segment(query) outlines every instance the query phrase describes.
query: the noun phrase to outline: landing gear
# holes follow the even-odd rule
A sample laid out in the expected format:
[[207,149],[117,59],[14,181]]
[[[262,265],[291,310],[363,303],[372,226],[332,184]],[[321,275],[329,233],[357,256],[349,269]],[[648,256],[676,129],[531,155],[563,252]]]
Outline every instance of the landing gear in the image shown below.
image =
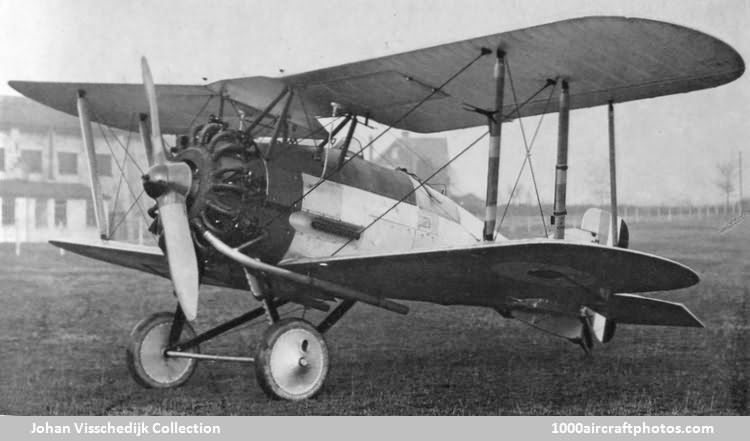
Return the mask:
[[[172,332],[176,314],[169,312],[159,312],[144,319],[135,326],[130,336],[130,342],[127,349],[127,367],[136,382],[147,388],[168,388],[177,387],[187,382],[194,372],[198,361],[193,358],[183,358],[169,357],[165,353],[170,344],[170,332]],[[181,335],[183,339],[193,339],[196,335],[191,326],[186,322],[181,322]],[[190,352],[199,353],[199,346],[194,346]]]
[[329,355],[326,343],[322,335],[308,322],[297,318],[280,320],[274,323],[266,330],[258,347],[255,363],[256,378],[263,391],[270,397],[295,401],[310,398],[319,392],[323,385],[329,369]]
[[[326,379],[330,364],[328,347],[322,334],[335,325],[356,302],[352,300],[341,301],[317,326],[298,318],[279,318],[278,308],[286,304],[289,300],[277,299],[271,300],[264,296],[262,306],[221,324],[197,336],[178,307],[176,313],[161,312],[148,317],[137,324],[131,334],[131,341],[127,350],[127,366],[136,382],[147,388],[167,388],[179,386],[188,381],[200,360],[254,363],[256,377],[261,388],[270,398],[295,401],[310,398],[320,392]],[[270,322],[259,343],[254,357],[205,354],[200,352],[199,345],[229,331],[264,316]],[[324,312],[329,308],[320,307]]]

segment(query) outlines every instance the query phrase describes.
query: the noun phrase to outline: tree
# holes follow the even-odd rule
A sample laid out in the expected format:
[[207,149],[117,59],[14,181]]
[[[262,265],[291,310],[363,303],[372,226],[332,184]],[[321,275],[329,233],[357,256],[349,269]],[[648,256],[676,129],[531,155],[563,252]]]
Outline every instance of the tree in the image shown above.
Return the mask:
[[730,201],[730,196],[735,190],[735,181],[734,177],[736,168],[736,164],[730,160],[726,162],[718,163],[716,166],[718,176],[715,183],[720,190],[725,196],[724,213],[727,214]]

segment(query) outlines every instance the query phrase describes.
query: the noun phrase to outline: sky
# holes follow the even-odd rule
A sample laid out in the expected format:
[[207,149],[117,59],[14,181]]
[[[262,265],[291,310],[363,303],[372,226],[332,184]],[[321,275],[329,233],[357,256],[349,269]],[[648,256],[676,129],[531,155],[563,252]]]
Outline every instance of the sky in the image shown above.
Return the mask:
[[[140,82],[140,57],[146,54],[158,83],[202,84],[209,81],[242,76],[290,74],[579,16],[594,15],[624,15],[663,20],[703,31],[732,45],[746,60],[750,59],[750,0],[676,1],[600,1],[467,0],[457,1],[351,0],[311,1],[295,0],[257,1],[129,0],[2,0],[0,8],[0,94],[16,94],[7,85],[7,80],[117,82]],[[750,80],[747,74],[734,82],[715,89],[616,105],[618,181],[618,196],[622,203],[656,204],[719,203],[724,198],[716,183],[718,162],[735,161],[741,149],[750,165],[750,151],[745,144],[750,137]],[[605,107],[571,111],[568,200],[572,203],[601,203],[608,199],[607,113]],[[555,144],[557,133],[556,114],[545,116],[532,158],[542,200],[551,201],[553,195]],[[484,141],[455,163],[453,192],[484,194],[487,146]],[[517,122],[505,124],[503,136],[500,194],[503,200],[520,168],[524,149]],[[456,153],[484,130],[480,128],[445,133],[451,152]],[[382,150],[401,134],[396,129],[385,135],[375,147]],[[521,180],[521,199],[527,199],[532,187],[527,170]],[[528,133],[535,127],[539,117],[523,119]],[[363,141],[379,132],[365,129],[357,135]],[[746,173],[744,195],[750,195],[750,173]]]

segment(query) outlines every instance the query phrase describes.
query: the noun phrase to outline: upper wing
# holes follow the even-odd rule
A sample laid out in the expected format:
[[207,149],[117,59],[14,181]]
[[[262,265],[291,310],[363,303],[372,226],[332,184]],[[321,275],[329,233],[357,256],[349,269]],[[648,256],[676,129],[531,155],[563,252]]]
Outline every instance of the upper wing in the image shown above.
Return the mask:
[[[298,92],[289,110],[294,126],[305,129],[297,137],[326,137],[315,116],[329,116],[332,102],[340,103],[343,111],[364,115],[385,124],[418,132],[435,132],[487,124],[484,116],[464,110],[464,103],[487,110],[493,107],[493,56],[485,56],[414,110],[417,104],[432,94],[434,89],[476,57],[482,48],[503,48],[519,101],[526,100],[550,79],[563,77],[570,83],[570,108],[582,108],[605,104],[610,100],[621,102],[686,92],[720,85],[738,78],[744,71],[744,61],[732,47],[704,33],[664,22],[624,17],[586,17],[557,22],[279,78],[253,77],[225,80],[206,85],[157,85],[163,129],[169,133],[180,133],[187,130],[200,114],[219,113],[219,99],[211,99],[223,94],[253,118],[287,86]],[[133,129],[133,115],[147,111],[147,104],[140,85],[130,84],[44,83],[11,81],[10,85],[23,94],[44,104],[71,114],[76,115],[75,97],[78,90],[86,90],[97,121],[120,128]],[[528,116],[556,110],[555,106],[547,107],[547,96],[539,96],[522,107],[521,116]],[[514,109],[510,81],[506,81],[506,103],[502,114],[509,115]]]
[[[239,125],[235,108],[244,112],[247,119],[251,120],[263,111],[266,106],[287,87],[279,80],[261,77],[254,77],[230,84],[219,82],[206,85],[157,85],[156,90],[159,102],[160,123],[164,133],[179,134],[185,133],[195,125],[203,123],[211,114],[218,115],[220,110],[221,96],[225,96],[224,111],[224,120],[235,126]],[[92,112],[91,119],[110,126],[128,130],[137,130],[136,119],[139,113],[148,113],[149,109],[143,86],[138,84],[88,83],[67,83],[10,81],[9,85],[22,94],[45,105],[72,115],[77,115],[76,99],[79,91],[84,91]],[[328,135],[317,120],[306,112],[299,97],[295,97],[290,107],[291,130],[303,138],[324,138]],[[280,112],[281,104],[262,121],[260,134],[270,133],[275,115]]]
[[[744,61],[732,47],[704,33],[667,23],[643,19],[619,17],[585,17],[537,26],[294,75],[282,78],[287,84],[303,90],[305,98],[319,115],[329,115],[331,102],[341,103],[344,109],[396,127],[419,132],[435,132],[487,124],[485,116],[463,110],[463,102],[486,110],[494,107],[493,56],[485,56],[402,120],[405,114],[451,76],[478,55],[481,48],[503,48],[519,101],[525,101],[549,79],[564,77],[570,82],[570,108],[582,108],[606,104],[610,100],[621,102],[686,92],[720,85],[738,78],[744,71]],[[521,112],[524,117],[545,112],[548,93],[528,103]],[[510,81],[506,78],[504,116],[514,111]],[[557,111],[553,104],[547,111]]]
[[687,267],[670,260],[636,251],[591,244],[539,239],[533,240],[510,241],[464,247],[394,254],[291,260],[280,263],[286,268],[384,297],[448,304],[462,304],[500,306],[513,299],[534,298],[556,299],[562,303],[577,301],[578,305],[604,293],[631,293],[677,289],[695,285],[699,280],[697,274]]

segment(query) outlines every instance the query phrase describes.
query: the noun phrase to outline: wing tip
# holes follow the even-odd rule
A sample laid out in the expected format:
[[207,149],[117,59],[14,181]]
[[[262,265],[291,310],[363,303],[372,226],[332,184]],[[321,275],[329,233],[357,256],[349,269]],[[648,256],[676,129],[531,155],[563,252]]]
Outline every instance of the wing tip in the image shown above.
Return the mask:
[[70,243],[64,241],[56,240],[49,240],[48,243],[56,247],[70,251]]
[[33,82],[21,80],[9,80],[6,84],[17,92],[25,96],[28,96],[26,90]]
[[681,273],[675,278],[678,279],[682,282],[680,285],[669,289],[682,289],[694,286],[700,283],[701,279],[700,275],[694,270],[686,265],[676,261],[658,256],[656,256],[668,263],[677,266],[677,270]]
[[700,283],[701,279],[700,275],[695,271],[692,269],[686,266],[687,270],[688,268],[690,281],[688,286],[692,286],[696,285]]

